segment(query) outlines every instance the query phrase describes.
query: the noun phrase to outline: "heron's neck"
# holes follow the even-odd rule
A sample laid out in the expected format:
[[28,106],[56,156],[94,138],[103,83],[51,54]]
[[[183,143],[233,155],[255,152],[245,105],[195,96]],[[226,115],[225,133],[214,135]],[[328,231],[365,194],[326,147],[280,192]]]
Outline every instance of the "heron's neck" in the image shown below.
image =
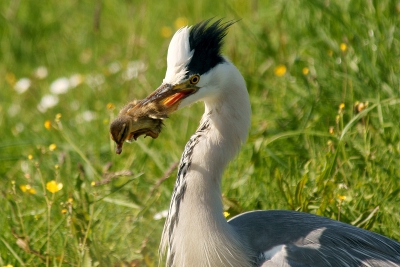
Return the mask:
[[183,153],[170,207],[169,213],[163,233],[163,243],[168,246],[168,260],[171,266],[250,266],[250,261],[245,248],[234,231],[228,224],[223,214],[223,208],[221,198],[221,179],[224,168],[238,152],[247,135],[251,114],[247,91],[243,80],[241,84],[230,84],[231,93],[219,98],[205,101],[205,112],[198,129],[188,142]]

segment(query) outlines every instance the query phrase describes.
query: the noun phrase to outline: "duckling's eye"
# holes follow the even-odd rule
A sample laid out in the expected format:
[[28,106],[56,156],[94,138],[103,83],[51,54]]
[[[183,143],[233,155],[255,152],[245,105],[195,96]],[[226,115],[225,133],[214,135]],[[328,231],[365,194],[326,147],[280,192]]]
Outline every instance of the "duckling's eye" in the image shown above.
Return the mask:
[[199,82],[200,78],[200,76],[198,75],[195,75],[191,76],[189,81],[190,81],[191,84],[197,84]]

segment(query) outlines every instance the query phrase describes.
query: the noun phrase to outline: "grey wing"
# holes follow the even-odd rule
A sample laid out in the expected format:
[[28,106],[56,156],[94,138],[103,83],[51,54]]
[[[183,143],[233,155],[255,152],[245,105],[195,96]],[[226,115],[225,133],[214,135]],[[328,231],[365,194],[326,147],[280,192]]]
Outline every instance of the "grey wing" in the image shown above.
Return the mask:
[[228,222],[235,230],[246,245],[252,252],[255,258],[255,266],[269,267],[282,266],[294,267],[313,266],[323,267],[344,266],[400,266],[400,243],[375,233],[343,223],[326,218],[305,213],[289,211],[256,211],[243,214],[232,219]]

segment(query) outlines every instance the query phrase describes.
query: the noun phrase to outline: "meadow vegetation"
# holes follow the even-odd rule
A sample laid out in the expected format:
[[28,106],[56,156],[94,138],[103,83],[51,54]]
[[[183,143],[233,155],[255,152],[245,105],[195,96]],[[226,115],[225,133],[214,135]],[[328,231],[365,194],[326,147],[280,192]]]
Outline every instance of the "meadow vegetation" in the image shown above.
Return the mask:
[[239,155],[227,168],[223,181],[223,198],[228,218],[245,211],[257,209],[290,209],[326,216],[400,240],[400,2],[395,0],[307,0],[259,1],[255,0],[215,1],[132,1],[103,0],[91,1],[25,1],[3,0],[0,6],[0,266],[157,266],[159,241],[175,178],[176,166],[185,143],[196,128],[204,107],[199,103],[170,117],[158,139],[143,138],[132,144],[125,145],[122,155],[116,155],[108,131],[109,124],[123,105],[132,100],[145,97],[161,84],[166,68],[166,54],[169,41],[176,29],[210,18],[242,19],[230,28],[223,53],[234,62],[246,80],[253,110],[252,125],[247,142]]

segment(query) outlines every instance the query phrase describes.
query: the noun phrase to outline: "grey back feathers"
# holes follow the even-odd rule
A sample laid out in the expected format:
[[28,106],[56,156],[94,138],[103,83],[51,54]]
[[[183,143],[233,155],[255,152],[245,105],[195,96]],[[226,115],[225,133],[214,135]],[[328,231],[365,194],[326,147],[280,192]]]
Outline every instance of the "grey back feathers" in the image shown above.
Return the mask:
[[[248,245],[259,255],[257,266],[296,266],[300,267],[307,266],[333,267],[338,266],[384,266],[391,267],[400,266],[400,243],[383,236],[343,223],[326,218],[310,214],[292,211],[273,210],[269,211],[255,211],[242,214],[231,219],[229,223]],[[281,252],[274,253],[274,259],[263,253],[281,245],[285,248]]]

